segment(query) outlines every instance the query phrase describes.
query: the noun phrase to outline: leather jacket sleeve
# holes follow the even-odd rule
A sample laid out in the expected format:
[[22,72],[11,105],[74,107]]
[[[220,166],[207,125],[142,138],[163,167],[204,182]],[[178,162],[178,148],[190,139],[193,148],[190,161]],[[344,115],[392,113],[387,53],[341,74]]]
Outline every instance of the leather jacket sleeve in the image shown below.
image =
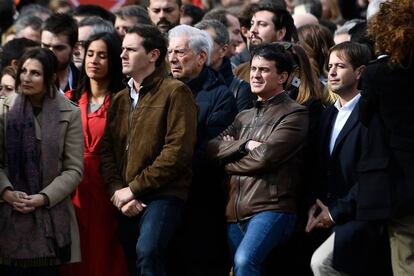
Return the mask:
[[[240,121],[236,117],[236,119],[230,126],[214,139],[209,142],[207,148],[207,155],[208,159],[218,159],[221,164],[226,164],[235,160],[247,154],[247,153],[244,149],[245,144],[250,140],[244,139],[238,140],[237,133],[237,129],[240,129],[241,125]],[[235,141],[224,141],[223,137],[228,135],[235,138]]]
[[274,128],[272,132],[265,141],[260,141],[262,144],[237,161],[230,163],[225,166],[225,170],[230,174],[248,175],[255,173],[264,172],[275,168],[296,154],[304,145],[308,129],[308,112],[304,110],[300,110],[286,115],[278,125]]

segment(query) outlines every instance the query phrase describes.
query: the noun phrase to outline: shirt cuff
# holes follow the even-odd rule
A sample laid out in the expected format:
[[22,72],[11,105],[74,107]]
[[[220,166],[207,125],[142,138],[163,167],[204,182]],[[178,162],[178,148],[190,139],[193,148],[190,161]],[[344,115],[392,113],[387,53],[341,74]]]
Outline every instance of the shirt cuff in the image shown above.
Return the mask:
[[331,215],[331,214],[328,210],[328,214],[331,221],[335,224],[336,224],[332,216]]

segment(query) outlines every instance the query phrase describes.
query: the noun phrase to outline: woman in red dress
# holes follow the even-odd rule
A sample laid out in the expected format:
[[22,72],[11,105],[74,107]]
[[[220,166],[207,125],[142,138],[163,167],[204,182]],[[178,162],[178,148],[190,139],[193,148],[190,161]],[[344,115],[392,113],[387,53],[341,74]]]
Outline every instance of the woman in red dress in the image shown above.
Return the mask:
[[78,89],[65,93],[69,98],[78,104],[81,111],[85,148],[84,155],[84,176],[72,199],[75,207],[79,227],[81,246],[82,262],[62,267],[61,274],[67,276],[71,275],[76,276],[84,275],[93,276],[111,276],[128,275],[128,272],[118,234],[117,210],[112,204],[103,184],[99,169],[100,165],[99,153],[101,140],[106,122],[106,116],[112,95],[123,88],[122,80],[123,76],[120,57],[121,51],[121,43],[116,34],[100,33],[91,37],[85,48],[85,59],[82,67],[80,83]]

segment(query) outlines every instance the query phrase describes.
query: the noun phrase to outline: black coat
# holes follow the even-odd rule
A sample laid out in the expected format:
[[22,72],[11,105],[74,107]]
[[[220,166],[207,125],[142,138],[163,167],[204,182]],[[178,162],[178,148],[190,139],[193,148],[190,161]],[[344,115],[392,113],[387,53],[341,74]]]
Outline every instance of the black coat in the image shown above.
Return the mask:
[[227,86],[223,82],[217,72],[208,67],[204,67],[201,73],[194,79],[186,83],[192,91],[199,109],[198,111],[197,132],[197,141],[194,154],[194,168],[195,172],[203,168],[206,164],[206,158],[205,154],[207,142],[217,136],[232,123],[237,113],[237,109],[235,99]]
[[381,222],[365,222],[356,220],[356,196],[358,192],[357,167],[361,154],[361,147],[360,138],[364,131],[363,127],[358,120],[358,104],[357,104],[337,138],[332,154],[328,153],[332,129],[334,125],[337,113],[336,107],[332,105],[325,110],[322,115],[319,135],[318,156],[318,175],[320,198],[328,206],[333,219],[336,224],[334,228],[335,235],[334,252],[334,267],[351,275],[389,275],[388,250],[387,246],[388,238]]
[[[238,112],[248,109],[252,108],[256,99],[257,99],[256,95],[251,92],[250,84],[236,77],[233,72],[229,58],[225,57],[223,60],[223,62],[218,71],[223,78],[226,85],[231,91],[236,99],[237,106]],[[238,82],[236,82],[236,87],[232,88],[232,83],[234,79],[238,79]]]
[[388,62],[388,58],[383,58],[369,64],[363,73],[361,85],[363,89],[360,106],[360,120],[368,129],[368,133],[364,141],[365,147],[363,158],[360,165],[360,174],[361,184],[358,201],[365,205],[358,206],[358,217],[362,219],[374,219],[394,217],[414,214],[414,97],[413,84],[414,68],[412,59],[407,68],[397,67],[391,67]]

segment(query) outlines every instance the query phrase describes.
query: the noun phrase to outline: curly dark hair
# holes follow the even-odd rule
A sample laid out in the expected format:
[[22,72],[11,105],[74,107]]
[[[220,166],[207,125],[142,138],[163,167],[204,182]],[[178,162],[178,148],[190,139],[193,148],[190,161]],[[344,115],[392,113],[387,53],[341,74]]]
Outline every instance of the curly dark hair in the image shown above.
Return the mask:
[[414,48],[414,9],[412,0],[400,0],[396,1],[387,1],[381,4],[379,12],[368,22],[368,35],[374,40],[376,53],[386,54],[390,56],[390,61],[395,64],[403,64],[412,59]]

